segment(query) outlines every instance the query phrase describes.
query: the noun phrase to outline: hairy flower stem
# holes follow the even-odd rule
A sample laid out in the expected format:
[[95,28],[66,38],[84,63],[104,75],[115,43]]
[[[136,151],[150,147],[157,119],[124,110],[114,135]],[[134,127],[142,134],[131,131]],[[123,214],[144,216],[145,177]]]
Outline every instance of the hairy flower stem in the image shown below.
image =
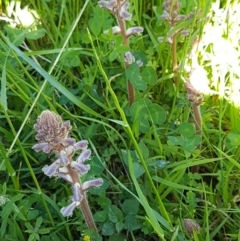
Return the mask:
[[[200,136],[201,138],[202,136],[202,120],[200,111],[200,107],[199,104],[195,103],[192,103],[192,108],[194,119],[196,131],[196,135]],[[191,167],[191,172],[194,173],[199,172],[199,167],[200,169],[199,165],[196,165]],[[197,149],[201,150],[201,145],[200,143],[197,147]]]
[[175,76],[174,77],[174,83],[177,87],[178,81],[178,71],[177,56],[177,43],[176,34],[174,34],[172,38],[172,59],[173,71]]
[[[94,230],[96,232],[98,232],[97,228],[94,221],[91,210],[89,206],[86,193],[84,191],[83,200],[82,198],[80,206],[77,206],[80,208],[86,222],[88,228]],[[82,184],[79,178],[77,171],[73,170],[69,163],[67,166],[68,172],[71,177],[73,181],[73,183],[79,183],[81,188]]]
[[84,217],[84,221],[85,220],[88,227],[90,229],[95,230],[93,231],[98,232],[97,228],[93,219],[92,213],[88,203],[87,197],[85,192],[84,195],[84,196],[81,202],[81,205],[79,207],[81,210]]

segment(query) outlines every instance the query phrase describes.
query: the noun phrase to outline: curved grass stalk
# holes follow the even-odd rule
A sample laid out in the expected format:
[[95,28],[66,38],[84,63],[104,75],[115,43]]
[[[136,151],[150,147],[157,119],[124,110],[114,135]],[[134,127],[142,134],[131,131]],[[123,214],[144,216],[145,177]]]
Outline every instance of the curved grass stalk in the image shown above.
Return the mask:
[[157,189],[155,186],[150,173],[148,169],[145,161],[137,142],[131,129],[126,118],[125,114],[120,105],[118,99],[113,90],[111,86],[107,76],[104,70],[100,60],[98,56],[90,33],[88,29],[87,28],[89,38],[91,42],[92,48],[96,58],[97,62],[97,64],[102,75],[103,76],[110,93],[113,99],[117,109],[119,112],[125,127],[124,128],[127,133],[129,136],[133,144],[145,171],[147,177],[150,183],[151,188],[152,188],[154,193],[155,193],[158,203],[160,207],[160,211],[164,218],[168,221],[170,226],[172,226],[170,217],[169,216],[162,201]]

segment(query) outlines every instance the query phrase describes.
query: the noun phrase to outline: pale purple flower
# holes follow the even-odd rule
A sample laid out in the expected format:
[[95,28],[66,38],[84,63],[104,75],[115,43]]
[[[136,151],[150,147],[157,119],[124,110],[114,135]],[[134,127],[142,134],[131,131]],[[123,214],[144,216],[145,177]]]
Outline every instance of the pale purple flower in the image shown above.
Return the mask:
[[159,37],[157,38],[158,42],[162,43],[164,39],[164,37],[160,36],[162,37]]
[[[116,26],[112,27],[112,32],[113,34],[117,34],[121,32],[121,30],[119,26]],[[104,34],[108,34],[110,30],[106,30],[105,29]]]
[[74,144],[74,148],[77,150],[83,150],[87,148],[88,146],[88,141],[84,140],[80,141]]
[[71,216],[72,216],[74,209],[76,208],[77,202],[73,201],[75,202],[73,202],[67,206],[62,208],[61,209],[60,211],[64,217]]
[[136,63],[139,67],[142,67],[143,66],[143,62],[141,60],[137,60]]
[[81,193],[80,184],[78,183],[74,183],[73,188],[73,199],[75,202],[79,202],[77,201],[81,202],[83,198],[83,195]]
[[195,221],[191,219],[184,219],[184,225],[187,232],[192,238],[193,236],[193,234],[194,232],[199,233],[201,228],[199,224]]
[[51,177],[58,171],[59,167],[60,166],[58,162],[54,161],[56,162],[53,162],[50,166],[46,165],[42,168],[42,170],[44,173],[46,175],[50,177]]
[[130,4],[128,3],[130,2],[125,1],[120,10],[119,15],[120,17],[127,21],[130,21],[132,16],[132,14],[131,14],[126,10],[128,9]]
[[103,179],[101,178],[96,178],[98,179],[91,180],[84,182],[82,186],[82,190],[85,191],[89,189],[91,187],[98,187],[102,185],[103,183]]
[[62,150],[60,152],[60,156],[59,157],[61,165],[66,166],[69,162],[68,157],[67,159],[66,152]]
[[98,4],[101,8],[104,8],[112,12],[114,12],[114,10],[117,6],[117,0],[112,0],[108,1],[99,1]]
[[71,164],[72,167],[78,171],[80,175],[84,175],[85,174],[90,170],[90,166],[89,164],[85,165],[86,164],[79,163],[75,161],[72,161]]
[[69,172],[68,167],[64,166],[60,166],[58,170],[58,172],[62,173],[63,174],[68,174]]
[[169,13],[165,10],[164,10],[162,15],[159,17],[164,20],[169,20],[170,17]]
[[134,62],[135,62],[135,58],[134,57],[130,51],[129,51],[125,53],[124,56],[124,61],[130,65],[131,64]]
[[83,150],[81,154],[79,156],[76,161],[79,163],[82,163],[89,159],[91,155],[91,150],[89,149],[85,149],[87,150]]
[[62,142],[63,145],[67,147],[69,146],[73,146],[76,142],[74,138],[65,138]]
[[50,146],[47,142],[44,142],[36,144],[31,148],[37,152],[42,151],[46,153],[49,153],[51,150]]
[[63,123],[61,116],[60,116],[49,110],[45,110],[38,116],[36,125],[35,123],[34,125],[34,129],[38,132],[37,133],[35,137],[38,142],[38,144],[33,146],[33,149],[38,151],[40,150],[46,153],[55,152],[55,153],[59,153],[62,148],[65,139],[68,138],[69,133],[71,129],[71,126],[69,121],[67,121]]
[[71,184],[73,183],[72,177],[68,174],[57,172],[59,173],[57,173],[54,175],[55,177],[64,179],[66,181]]
[[185,15],[178,15],[175,19],[175,21],[180,21],[185,20],[187,16]]
[[188,30],[182,30],[181,29],[180,34],[185,37],[188,36],[189,36],[190,31]]
[[132,27],[127,29],[126,33],[127,37],[132,36],[130,35],[138,34],[142,33],[144,29],[141,27],[135,26],[137,27]]

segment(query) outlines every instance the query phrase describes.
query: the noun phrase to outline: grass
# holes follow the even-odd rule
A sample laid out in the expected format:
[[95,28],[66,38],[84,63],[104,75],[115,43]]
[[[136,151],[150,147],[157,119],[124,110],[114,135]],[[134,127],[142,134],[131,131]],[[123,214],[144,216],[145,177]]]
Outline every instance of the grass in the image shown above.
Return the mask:
[[[103,35],[103,31],[117,25],[114,17],[107,11],[98,6],[98,1],[35,1],[25,2],[1,1],[0,64],[1,83],[0,102],[0,180],[0,240],[72,240],[140,240],[240,240],[239,224],[239,152],[240,136],[239,113],[239,40],[235,36],[240,36],[238,11],[240,7],[239,1],[181,1],[181,14],[189,15],[195,7],[202,10],[200,16],[171,26],[161,19],[163,1],[131,1],[130,11],[133,15],[126,27],[143,26],[144,32],[140,35],[133,35],[129,40],[129,49],[137,60],[142,60],[142,68],[133,63],[126,70],[123,58],[126,48],[122,46],[123,38],[110,32]],[[42,171],[43,166],[50,163],[54,156],[34,152],[31,148],[36,142],[33,126],[39,114],[47,108],[62,116],[63,120],[70,120],[73,127],[71,135],[78,140],[88,139],[92,151],[91,170],[84,179],[103,177],[104,183],[101,187],[89,190],[89,202],[99,233],[89,230],[81,214],[77,209],[69,219],[62,216],[60,209],[68,204],[71,196],[71,188],[59,179],[47,178]],[[201,93],[204,99],[199,108],[202,120],[201,136],[196,133],[194,114],[185,89],[192,60],[189,56],[196,35],[200,37],[196,54],[198,63],[207,73],[211,93]],[[189,28],[189,36],[174,35],[177,53],[167,42],[167,38],[177,31]],[[126,80],[130,80],[135,90],[135,101],[129,106]],[[200,170],[195,173],[190,172],[196,164]],[[195,226],[194,231],[185,224]],[[163,37],[163,41],[159,44],[158,37]]]

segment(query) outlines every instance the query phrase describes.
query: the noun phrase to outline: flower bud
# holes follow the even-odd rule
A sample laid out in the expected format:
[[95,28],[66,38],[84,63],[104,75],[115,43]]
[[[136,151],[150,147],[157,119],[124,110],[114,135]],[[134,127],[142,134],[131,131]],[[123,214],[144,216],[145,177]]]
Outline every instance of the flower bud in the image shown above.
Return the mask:
[[[113,34],[117,34],[121,32],[121,30],[119,26],[116,26],[112,27],[112,32]],[[110,30],[108,30],[110,29],[106,30],[105,29],[104,34],[108,34]]]
[[124,56],[124,61],[130,65],[131,64],[134,62],[135,62],[135,58],[134,57],[130,51],[129,51],[125,53]]

